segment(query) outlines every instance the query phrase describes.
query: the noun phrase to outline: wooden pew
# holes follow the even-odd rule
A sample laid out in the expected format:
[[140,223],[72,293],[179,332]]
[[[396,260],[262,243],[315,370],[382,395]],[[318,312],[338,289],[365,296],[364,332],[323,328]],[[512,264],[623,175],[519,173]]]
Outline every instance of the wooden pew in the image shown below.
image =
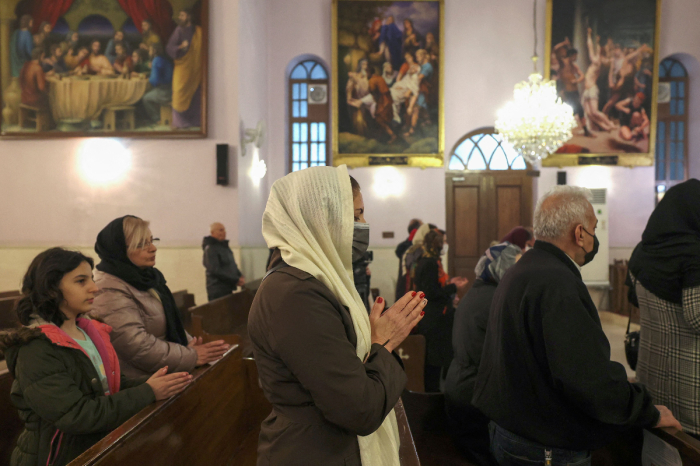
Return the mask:
[[454,444],[449,434],[449,427],[445,408],[444,397],[443,393],[422,393],[404,390],[401,398],[405,409],[407,420],[415,442],[415,447],[422,466],[474,466],[464,458]]
[[[253,373],[251,362],[244,362],[239,346],[214,365],[197,369],[192,384],[184,391],[172,398],[148,406],[70,463],[71,466],[86,465],[102,465],[147,464],[153,466],[183,464],[190,466],[234,464],[244,466],[254,466],[256,453],[250,449],[257,448],[257,436],[252,443],[251,434],[260,425],[265,407],[254,405],[261,402],[252,381],[257,381],[257,372]],[[240,461],[246,457],[254,460]]]
[[10,398],[10,394],[13,378],[7,369],[4,360],[0,364],[0,418],[2,427],[0,430],[0,465],[9,465],[12,452],[16,443],[18,437],[23,429],[24,425],[20,418],[17,410],[11,402]]
[[181,290],[172,293],[177,307],[180,313],[181,318],[185,328],[189,333],[191,322],[191,315],[189,312],[189,308],[196,306],[195,301],[194,294],[188,293],[187,290]]
[[402,360],[407,377],[406,389],[415,392],[424,392],[424,374],[426,347],[425,337],[422,335],[409,335],[396,350]]
[[8,291],[0,292],[0,298],[17,297],[19,297],[21,294],[19,290],[10,290],[12,291]]
[[15,303],[19,298],[19,296],[12,296],[10,297],[0,298],[0,330],[20,327],[21,325],[14,310]]
[[[254,296],[251,291],[245,289],[241,292],[231,294],[190,309],[192,321],[192,335],[201,336],[206,333],[212,335],[237,334],[241,336],[241,345],[244,356],[251,356],[252,352],[247,330],[247,320]],[[201,334],[197,335],[199,325],[194,322],[195,316],[201,316]]]

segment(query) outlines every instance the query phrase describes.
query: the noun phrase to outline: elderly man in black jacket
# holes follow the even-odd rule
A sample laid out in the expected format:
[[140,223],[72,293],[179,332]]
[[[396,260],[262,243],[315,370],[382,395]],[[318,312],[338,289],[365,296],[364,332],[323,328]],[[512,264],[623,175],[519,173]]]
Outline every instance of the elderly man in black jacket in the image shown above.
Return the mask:
[[206,270],[206,284],[208,297],[209,301],[225,296],[237,290],[237,287],[245,285],[245,280],[236,263],[233,253],[229,247],[225,228],[223,224],[216,222],[211,225],[211,236],[204,237],[202,245],[204,252],[203,263]]
[[590,450],[600,448],[626,429],[665,426],[682,427],[665,406],[655,406],[644,385],[628,382],[624,366],[610,360],[610,345],[603,331],[597,310],[581,278],[580,268],[592,260],[599,246],[595,233],[597,222],[587,189],[569,186],[558,186],[541,198],[535,211],[534,226],[537,243],[504,276],[495,293],[472,403],[491,420],[491,449],[500,465],[548,464],[553,466],[570,464],[590,465]]

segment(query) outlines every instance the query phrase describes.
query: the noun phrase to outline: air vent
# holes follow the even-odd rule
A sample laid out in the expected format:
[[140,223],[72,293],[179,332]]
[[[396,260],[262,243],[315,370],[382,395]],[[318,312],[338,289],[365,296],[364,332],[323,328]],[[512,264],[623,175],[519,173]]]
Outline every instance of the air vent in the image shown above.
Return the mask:
[[592,197],[592,204],[605,205],[606,203],[606,189],[591,189]]

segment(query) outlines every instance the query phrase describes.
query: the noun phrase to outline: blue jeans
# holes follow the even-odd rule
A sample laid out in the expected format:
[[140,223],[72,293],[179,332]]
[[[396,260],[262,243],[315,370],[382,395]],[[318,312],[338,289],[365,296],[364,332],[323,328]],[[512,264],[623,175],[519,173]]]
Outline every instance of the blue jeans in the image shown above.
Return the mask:
[[491,442],[491,450],[499,466],[545,466],[546,449],[551,451],[551,466],[591,466],[591,457],[589,451],[575,451],[553,448],[549,448],[521,437],[506,430],[491,422],[489,427]]

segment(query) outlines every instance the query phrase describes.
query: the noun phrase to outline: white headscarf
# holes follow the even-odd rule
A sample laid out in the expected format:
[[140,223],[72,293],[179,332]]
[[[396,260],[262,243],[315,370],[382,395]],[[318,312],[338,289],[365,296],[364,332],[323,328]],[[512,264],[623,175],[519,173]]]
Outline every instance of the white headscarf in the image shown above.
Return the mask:
[[[269,248],[279,248],[284,261],[289,265],[309,273],[331,290],[341,303],[349,308],[357,340],[356,353],[359,359],[364,360],[371,347],[371,332],[369,319],[364,305],[354,285],[351,260],[352,252],[354,205],[349,175],[346,166],[336,167],[315,167],[291,173],[273,184],[264,214],[262,232]],[[363,466],[396,466],[400,464],[398,453],[400,443],[395,414],[392,410],[377,431],[367,436],[357,436]]]

